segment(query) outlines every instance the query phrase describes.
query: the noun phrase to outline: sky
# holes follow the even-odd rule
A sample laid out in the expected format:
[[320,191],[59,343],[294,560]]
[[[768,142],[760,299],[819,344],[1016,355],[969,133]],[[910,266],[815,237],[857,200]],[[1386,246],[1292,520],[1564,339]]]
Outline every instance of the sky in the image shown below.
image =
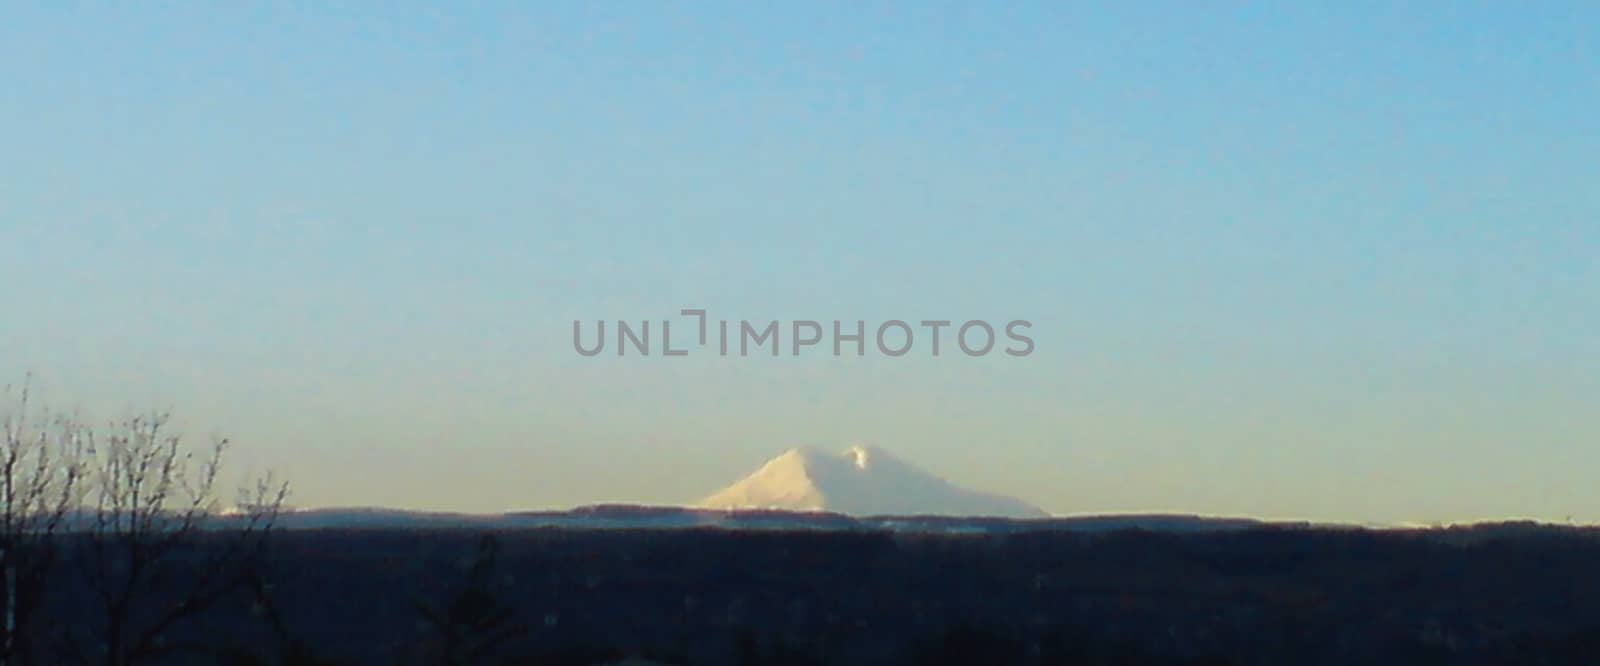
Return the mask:
[[[295,505],[494,511],[616,502],[681,503],[704,497],[790,447],[877,445],[959,484],[1016,495],[1055,513],[1161,511],[1363,522],[1431,522],[1510,517],[1600,522],[1600,335],[1600,9],[1591,3],[530,3],[345,5],[286,3],[12,3],[0,26],[0,383],[31,382],[51,407],[108,420],[147,409],[171,410],[192,442],[223,433],[235,442],[232,471],[289,478]],[[1030,320],[1030,356],[579,356],[572,346],[572,322],[668,320],[697,307],[714,320]]]

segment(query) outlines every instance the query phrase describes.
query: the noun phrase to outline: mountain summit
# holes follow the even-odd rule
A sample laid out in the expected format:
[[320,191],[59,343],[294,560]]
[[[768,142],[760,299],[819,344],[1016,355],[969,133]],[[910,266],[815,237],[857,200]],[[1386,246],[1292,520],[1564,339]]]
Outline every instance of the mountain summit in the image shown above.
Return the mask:
[[825,511],[857,516],[910,515],[983,516],[1018,518],[1049,517],[1044,511],[1021,500],[964,489],[932,475],[876,447],[856,446],[836,455],[808,447],[793,449],[771,460],[750,475],[700,502],[698,507],[714,509],[770,509],[796,511]]

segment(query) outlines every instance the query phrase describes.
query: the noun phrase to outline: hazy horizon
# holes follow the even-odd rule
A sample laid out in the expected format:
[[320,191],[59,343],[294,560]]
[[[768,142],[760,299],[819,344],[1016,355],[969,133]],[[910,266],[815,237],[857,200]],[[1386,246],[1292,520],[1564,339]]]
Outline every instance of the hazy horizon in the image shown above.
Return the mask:
[[[1346,522],[1425,523],[1513,517],[1600,523],[1600,487],[1592,472],[1600,426],[1600,79],[1599,8],[1581,3],[1514,6],[1060,6],[896,3],[866,6],[704,4],[450,7],[14,7],[0,30],[0,251],[0,385],[32,375],[43,403],[109,420],[133,410],[171,408],[192,437],[224,432],[237,443],[231,473],[274,469],[295,487],[290,504],[490,512],[615,502],[678,504],[704,497],[789,448],[877,445],[961,486],[1020,497],[1056,515],[1156,511]],[[675,346],[684,308],[735,321],[1029,320],[1031,355],[790,356],[584,357],[573,350],[573,322],[672,320]]]

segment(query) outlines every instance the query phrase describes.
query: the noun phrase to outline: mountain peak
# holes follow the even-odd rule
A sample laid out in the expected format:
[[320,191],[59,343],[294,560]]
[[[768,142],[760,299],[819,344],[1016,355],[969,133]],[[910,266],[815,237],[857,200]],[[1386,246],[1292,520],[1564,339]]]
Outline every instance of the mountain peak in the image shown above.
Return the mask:
[[964,489],[928,473],[878,447],[857,444],[836,455],[809,446],[792,449],[768,461],[752,474],[705,499],[698,506],[716,509],[771,509],[797,511],[825,511],[856,515],[919,515],[1047,517],[1044,511],[1017,499]]

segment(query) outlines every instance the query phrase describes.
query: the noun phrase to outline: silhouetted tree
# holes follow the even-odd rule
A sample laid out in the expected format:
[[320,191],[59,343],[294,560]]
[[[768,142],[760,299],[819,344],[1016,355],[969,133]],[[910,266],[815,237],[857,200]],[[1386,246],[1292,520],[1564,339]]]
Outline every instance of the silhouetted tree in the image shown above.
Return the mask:
[[88,517],[83,536],[86,552],[80,559],[100,616],[69,633],[73,656],[82,662],[121,666],[149,662],[178,650],[197,648],[170,640],[170,633],[186,621],[208,611],[247,583],[289,489],[267,476],[240,490],[235,513],[221,514],[214,494],[228,440],[214,440],[206,457],[198,461],[167,428],[168,416],[157,414],[114,424],[103,437],[85,430],[90,487],[85,500]]
[[0,414],[0,666],[15,666],[26,663],[33,652],[28,641],[30,626],[42,599],[46,581],[57,555],[57,538],[80,494],[84,475],[81,429],[69,419],[42,409],[36,414],[31,412],[29,380],[16,389],[6,388]]
[[492,577],[498,551],[498,540],[492,535],[485,535],[480,541],[477,553],[470,567],[465,583],[442,608],[418,602],[417,608],[434,633],[434,641],[424,655],[426,663],[439,666],[462,666],[485,663],[507,642],[525,633],[526,626],[513,622],[515,615],[513,609],[499,601],[492,591]]
[[293,634],[272,596],[270,586],[259,573],[253,571],[246,575],[246,583],[252,594],[255,612],[265,619],[271,631],[271,648],[264,652],[244,646],[234,646],[222,651],[221,660],[226,666],[339,666],[340,662],[322,655],[313,647]]

